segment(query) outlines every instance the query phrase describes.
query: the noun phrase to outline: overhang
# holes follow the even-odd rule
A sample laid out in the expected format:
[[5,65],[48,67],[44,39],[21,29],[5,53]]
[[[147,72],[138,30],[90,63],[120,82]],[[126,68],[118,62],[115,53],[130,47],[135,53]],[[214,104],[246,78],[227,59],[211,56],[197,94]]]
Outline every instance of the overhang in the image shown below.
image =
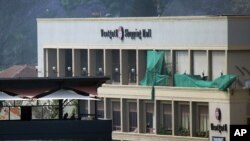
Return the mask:
[[[0,78],[0,90],[3,94],[2,101],[5,97],[7,101],[7,99],[11,99],[9,95],[15,97],[13,99],[18,97],[32,99],[38,99],[47,96],[48,99],[48,95],[54,93],[54,97],[56,95],[57,98],[60,98],[60,91],[64,93],[61,98],[66,97],[70,98],[67,94],[71,94],[75,93],[76,95],[87,96],[92,95],[97,96],[97,88],[110,79],[107,77],[57,77],[53,78],[49,77],[43,78],[39,77],[36,77],[32,78]],[[8,94],[9,96],[5,95]]]

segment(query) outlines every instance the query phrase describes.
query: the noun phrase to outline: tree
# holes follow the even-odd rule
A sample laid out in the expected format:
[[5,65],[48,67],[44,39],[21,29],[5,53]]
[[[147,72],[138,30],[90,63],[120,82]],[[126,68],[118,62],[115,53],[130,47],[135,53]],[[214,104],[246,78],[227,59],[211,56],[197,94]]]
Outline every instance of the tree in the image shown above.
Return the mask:
[[233,14],[238,15],[249,15],[250,13],[250,0],[232,0],[232,9],[231,9]]

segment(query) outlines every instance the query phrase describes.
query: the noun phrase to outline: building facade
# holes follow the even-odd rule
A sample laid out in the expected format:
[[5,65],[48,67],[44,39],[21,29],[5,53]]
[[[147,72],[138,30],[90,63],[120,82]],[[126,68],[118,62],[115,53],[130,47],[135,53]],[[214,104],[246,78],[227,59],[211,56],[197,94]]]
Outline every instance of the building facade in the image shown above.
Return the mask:
[[[37,19],[38,45],[38,72],[40,77],[67,77],[90,76],[110,76],[111,80],[98,89],[98,96],[103,99],[97,103],[97,112],[100,118],[111,118],[113,121],[113,132],[112,136],[113,140],[147,140],[151,141],[168,140],[173,140],[178,141],[185,140],[206,141],[215,139],[230,140],[230,125],[235,124],[247,124],[250,116],[248,83],[250,76],[250,66],[248,62],[250,59],[250,31],[250,17],[246,16],[200,16],[196,17],[159,17],[137,18],[100,18],[70,19]],[[147,50],[164,51],[165,57],[165,62],[164,67],[168,69],[169,73],[169,80],[166,86],[154,86],[155,99],[151,99],[152,86],[141,86],[140,82],[144,77],[146,71],[147,61],[152,58],[147,58]],[[200,75],[206,78],[206,80],[213,80],[218,77],[225,74],[233,74],[237,76],[237,80],[233,84],[227,91],[221,91],[215,88],[186,88],[174,86],[174,73],[185,74]],[[81,113],[87,113],[92,114],[94,111],[92,101],[81,101]]]

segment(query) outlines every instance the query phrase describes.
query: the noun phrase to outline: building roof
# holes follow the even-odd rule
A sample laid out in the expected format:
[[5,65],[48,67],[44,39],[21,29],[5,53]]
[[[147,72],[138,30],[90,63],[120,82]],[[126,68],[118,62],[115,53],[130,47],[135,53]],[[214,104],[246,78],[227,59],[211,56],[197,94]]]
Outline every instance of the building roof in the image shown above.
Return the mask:
[[15,65],[7,69],[0,72],[0,78],[9,78],[24,77],[37,77],[37,71],[35,67],[35,66],[24,64],[26,65]]
[[54,78],[50,77],[44,78],[38,77],[30,78],[32,77],[28,78],[0,78],[0,91],[1,91],[11,96],[18,96],[22,98],[26,98],[30,99],[35,98],[40,98],[46,96],[59,90],[70,90],[81,95],[86,96],[93,95],[97,95],[97,89],[100,85],[110,79],[107,77],[56,77]]

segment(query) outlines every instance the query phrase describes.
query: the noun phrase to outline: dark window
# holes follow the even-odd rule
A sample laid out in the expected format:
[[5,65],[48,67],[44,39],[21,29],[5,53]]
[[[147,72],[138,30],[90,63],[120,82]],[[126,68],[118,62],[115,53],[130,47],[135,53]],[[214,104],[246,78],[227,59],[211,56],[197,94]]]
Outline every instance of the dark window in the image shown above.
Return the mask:
[[165,131],[165,134],[172,134],[172,108],[171,104],[163,104],[163,127]]
[[153,120],[154,106],[152,103],[146,103],[146,132],[149,133],[153,133]]
[[129,104],[129,131],[132,132],[136,132],[137,128],[137,105],[134,101],[133,104],[131,101]]
[[104,102],[102,101],[98,101],[97,104],[97,114],[98,118],[104,118]]
[[113,130],[121,130],[121,124],[120,109],[120,102],[112,102],[112,116],[113,126]]

